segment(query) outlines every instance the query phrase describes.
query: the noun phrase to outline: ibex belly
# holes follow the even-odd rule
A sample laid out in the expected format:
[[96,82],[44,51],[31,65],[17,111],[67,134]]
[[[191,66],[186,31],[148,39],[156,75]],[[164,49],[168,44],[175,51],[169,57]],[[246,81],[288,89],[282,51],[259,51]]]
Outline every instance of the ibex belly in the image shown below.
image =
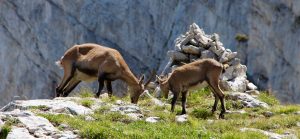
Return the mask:
[[198,90],[208,86],[208,83],[206,81],[202,81],[204,82],[201,82],[195,85],[189,87],[189,90]]
[[97,80],[97,76],[92,76],[79,71],[80,70],[76,70],[75,73],[75,78],[79,80],[88,82],[92,82],[96,80]]

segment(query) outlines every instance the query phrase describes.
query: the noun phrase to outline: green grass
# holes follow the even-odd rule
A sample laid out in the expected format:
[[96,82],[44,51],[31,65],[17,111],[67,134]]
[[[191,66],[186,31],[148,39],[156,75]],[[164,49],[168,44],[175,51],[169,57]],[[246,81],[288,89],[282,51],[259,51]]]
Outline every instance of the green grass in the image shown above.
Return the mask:
[[79,91],[81,92],[77,95],[82,98],[94,97],[94,93],[90,90],[92,89],[85,88],[83,88]]
[[245,34],[238,33],[238,35],[237,33],[235,39],[239,42],[244,42],[248,41],[249,37]]
[[94,101],[89,99],[83,99],[80,101],[81,105],[82,105],[86,107],[91,108],[91,107],[94,103]]
[[7,118],[5,124],[1,127],[0,128],[1,129],[0,132],[0,139],[6,139],[7,136],[11,130],[12,125],[15,125],[20,122],[16,119],[14,118],[9,118],[8,120]]
[[0,139],[6,139],[6,138],[8,134],[11,130],[11,125],[7,124],[3,125],[1,128],[0,135]]
[[274,98],[276,97],[271,94],[266,93],[268,92],[261,92],[259,96],[258,95],[258,99],[268,104],[269,105],[273,106],[274,105],[278,105],[279,103],[278,99]]
[[[240,132],[240,129],[245,127],[266,130],[282,134],[286,131],[288,131],[298,136],[300,135],[300,128],[296,125],[300,120],[300,116],[293,113],[300,110],[299,105],[280,105],[277,99],[271,95],[262,92],[258,97],[260,100],[264,101],[270,105],[270,109],[258,108],[244,108],[241,102],[236,101],[226,100],[226,108],[233,111],[244,110],[247,112],[243,114],[237,113],[227,113],[224,120],[217,119],[220,112],[220,103],[215,114],[210,113],[214,102],[214,98],[211,92],[207,87],[198,91],[191,92],[188,97],[187,104],[188,122],[182,123],[175,122],[175,118],[181,111],[181,106],[180,97],[178,99],[174,113],[170,112],[170,105],[164,106],[160,106],[154,105],[150,98],[141,98],[138,105],[139,105],[145,117],[154,116],[160,117],[161,120],[157,123],[148,123],[143,120],[135,121],[129,117],[116,112],[109,112],[110,106],[102,106],[91,115],[96,121],[85,121],[84,116],[75,116],[71,117],[67,115],[62,115],[40,114],[41,115],[57,125],[64,123],[68,125],[72,128],[80,130],[79,134],[83,138],[99,139],[106,138],[117,138],[143,138],[148,139],[157,138],[161,139],[201,138],[206,139],[213,138],[236,139],[269,138],[262,134],[251,131]],[[275,114],[271,117],[265,117],[261,114],[266,111],[270,111]],[[102,101],[114,103],[117,98],[113,97],[114,98],[106,98]],[[91,102],[84,98],[82,102],[86,106],[90,106]],[[129,102],[128,97],[121,100]],[[163,100],[167,103],[170,103],[170,99],[168,100]]]

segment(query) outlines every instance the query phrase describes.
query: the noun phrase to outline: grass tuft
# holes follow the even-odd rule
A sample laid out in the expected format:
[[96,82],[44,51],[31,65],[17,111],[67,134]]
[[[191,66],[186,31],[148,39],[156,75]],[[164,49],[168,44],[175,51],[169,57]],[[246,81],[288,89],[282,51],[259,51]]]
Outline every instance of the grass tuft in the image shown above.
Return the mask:
[[91,108],[91,107],[94,103],[94,101],[89,99],[83,99],[80,101],[81,105],[82,105],[86,107]]
[[276,97],[271,94],[269,94],[266,92],[261,92],[258,97],[258,99],[268,104],[269,105],[273,106],[276,105],[280,104],[278,100],[277,101]]
[[206,119],[207,119],[212,116],[212,112],[206,109],[194,109],[191,114],[197,118]]
[[82,88],[81,90],[80,88],[79,97],[83,98],[94,97],[94,94],[91,89],[87,88]]

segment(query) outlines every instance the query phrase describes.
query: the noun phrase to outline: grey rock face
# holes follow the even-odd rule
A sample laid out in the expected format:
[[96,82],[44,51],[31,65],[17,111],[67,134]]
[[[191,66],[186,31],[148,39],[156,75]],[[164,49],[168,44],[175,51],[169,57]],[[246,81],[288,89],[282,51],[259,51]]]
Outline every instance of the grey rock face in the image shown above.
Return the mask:
[[[1,97],[0,106],[4,105],[17,95],[30,99],[54,97],[54,89],[62,75],[62,71],[54,64],[71,45],[89,42],[103,44],[119,50],[131,68],[136,73],[145,73],[153,68],[159,68],[161,72],[167,62],[166,51],[176,46],[174,41],[191,23],[195,22],[209,34],[216,32],[221,36],[212,36],[213,40],[220,39],[226,48],[235,50],[238,43],[234,38],[237,33],[248,34],[249,40],[242,49],[247,55],[242,61],[249,67],[248,72],[255,84],[260,88],[272,88],[276,96],[284,102],[299,102],[300,95],[298,82],[300,78],[299,47],[299,28],[300,2],[296,1],[269,0],[263,1],[258,0],[246,1],[235,0],[218,2],[213,0],[186,1],[182,0],[166,1],[132,1],[128,0],[120,1],[103,0],[95,1],[86,1],[82,0],[72,1],[63,1],[59,0],[43,1],[34,0],[28,1],[5,0],[0,3],[0,61],[1,65],[0,72],[0,93]],[[198,30],[194,35],[202,32]]]

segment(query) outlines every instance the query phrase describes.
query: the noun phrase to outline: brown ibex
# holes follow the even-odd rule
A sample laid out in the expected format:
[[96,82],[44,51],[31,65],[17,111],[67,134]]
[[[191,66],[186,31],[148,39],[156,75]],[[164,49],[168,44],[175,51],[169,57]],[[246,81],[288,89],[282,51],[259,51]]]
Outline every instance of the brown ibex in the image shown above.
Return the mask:
[[169,89],[173,94],[173,98],[171,102],[171,111],[174,112],[175,104],[177,99],[181,92],[182,96],[182,114],[186,114],[186,103],[187,95],[189,88],[194,87],[205,81],[207,82],[211,89],[214,95],[215,99],[215,101],[212,110],[213,114],[216,110],[218,103],[218,102],[220,98],[222,108],[221,112],[219,116],[220,118],[224,118],[224,114],[226,111],[224,101],[224,94],[220,88],[219,85],[219,77],[221,74],[223,70],[223,65],[215,60],[211,59],[201,59],[203,60],[198,60],[185,65],[179,67],[174,70],[170,75],[170,76],[163,78],[157,76],[157,80],[159,83],[161,89],[164,94],[165,97],[169,97],[168,96]]
[[151,78],[144,85],[143,83],[144,75],[138,80],[131,71],[125,61],[121,55],[117,50],[99,45],[90,43],[86,43],[88,44],[75,45],[66,51],[60,60],[55,63],[62,67],[64,71],[64,75],[62,81],[56,89],[56,97],[62,96],[66,97],[81,81],[93,81],[98,80],[99,86],[98,90],[95,96],[99,97],[104,85],[104,82],[106,82],[106,87],[109,95],[112,96],[112,89],[111,82],[117,79],[120,79],[126,82],[132,91],[130,95],[131,99],[131,102],[137,104],[139,96],[143,93],[145,86],[149,83]]

